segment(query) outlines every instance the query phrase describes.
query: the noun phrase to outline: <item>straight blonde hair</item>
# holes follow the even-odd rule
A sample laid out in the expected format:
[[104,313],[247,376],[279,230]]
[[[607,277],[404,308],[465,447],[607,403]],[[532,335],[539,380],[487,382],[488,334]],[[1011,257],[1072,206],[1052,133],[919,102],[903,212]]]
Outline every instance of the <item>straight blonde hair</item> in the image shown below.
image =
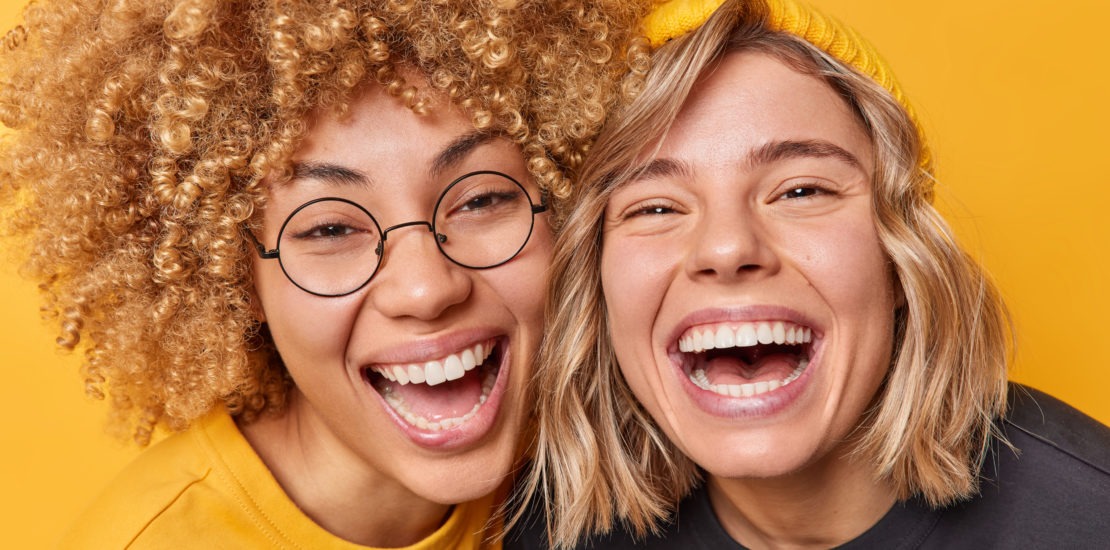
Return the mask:
[[557,547],[571,545],[583,535],[606,532],[620,519],[638,537],[655,530],[699,480],[699,469],[669,441],[638,402],[621,375],[613,352],[600,274],[603,215],[610,191],[632,177],[638,159],[659,145],[698,80],[729,54],[755,50],[775,56],[797,71],[823,79],[853,107],[874,145],[874,221],[906,301],[895,312],[894,350],[886,379],[852,435],[855,455],[873,464],[875,477],[893,483],[902,499],[918,494],[936,508],[977,493],[979,467],[994,433],[994,421],[1005,413],[1006,372],[1012,338],[1008,313],[998,292],[979,265],[961,248],[932,204],[933,171],[915,124],[901,104],[880,84],[799,37],[770,29],[767,7],[760,2],[725,2],[700,28],[659,48],[641,92],[610,119],[583,166],[574,204],[557,242],[548,307],[549,337],[541,350],[536,385],[539,411],[534,464],[524,491],[543,496],[550,541]]

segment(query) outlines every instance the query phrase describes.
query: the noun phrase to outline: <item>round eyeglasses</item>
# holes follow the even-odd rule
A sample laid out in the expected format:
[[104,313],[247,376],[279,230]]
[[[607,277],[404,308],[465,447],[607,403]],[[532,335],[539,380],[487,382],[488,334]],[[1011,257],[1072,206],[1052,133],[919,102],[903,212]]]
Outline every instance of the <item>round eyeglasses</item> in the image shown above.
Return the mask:
[[379,268],[388,234],[401,227],[424,226],[434,235],[438,250],[454,264],[473,269],[486,269],[499,266],[511,260],[525,247],[532,233],[535,215],[546,211],[546,203],[535,205],[522,185],[512,177],[496,171],[475,171],[459,177],[447,186],[436,202],[432,221],[410,221],[382,229],[369,211],[358,204],[344,198],[326,197],[312,200],[296,208],[281,226],[276,249],[267,250],[251,232],[246,231],[262,259],[277,259],[287,278],[300,289],[317,296],[336,297],[354,293],[369,283]]

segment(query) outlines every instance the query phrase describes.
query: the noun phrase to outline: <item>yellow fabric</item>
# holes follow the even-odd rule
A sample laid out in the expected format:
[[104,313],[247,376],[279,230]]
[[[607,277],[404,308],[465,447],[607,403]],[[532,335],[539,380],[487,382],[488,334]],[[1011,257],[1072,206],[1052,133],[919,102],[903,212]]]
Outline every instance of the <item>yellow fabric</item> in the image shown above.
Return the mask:
[[[889,66],[881,57],[871,44],[852,29],[808,6],[794,0],[767,0],[770,17],[770,27],[774,30],[798,36],[846,64],[850,65],[882,86],[904,107],[917,129],[922,146],[919,165],[927,168],[931,162],[930,154],[922,127]],[[659,5],[643,21],[644,32],[653,48],[692,31],[701,25],[726,0],[670,0]]]
[[[61,548],[133,549],[162,548],[247,548],[368,549],[336,537],[307,518],[286,495],[226,412],[221,411],[202,420],[189,430],[173,436],[147,450],[119,476],[77,522],[63,540]],[[495,504],[492,496],[456,507],[446,523],[425,540],[406,548],[410,550],[454,549],[499,550],[500,544],[486,544],[487,531],[483,530]]]
[[643,21],[644,30],[652,48],[658,47],[669,40],[683,35],[697,28],[722,4],[725,0],[671,0],[658,5]]

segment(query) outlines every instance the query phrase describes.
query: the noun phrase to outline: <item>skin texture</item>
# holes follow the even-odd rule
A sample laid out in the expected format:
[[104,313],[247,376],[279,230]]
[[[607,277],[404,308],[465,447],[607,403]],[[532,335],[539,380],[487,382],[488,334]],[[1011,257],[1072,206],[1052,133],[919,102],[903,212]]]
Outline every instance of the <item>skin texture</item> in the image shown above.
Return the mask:
[[[512,262],[483,272],[459,267],[440,254],[428,230],[415,225],[390,232],[380,268],[368,285],[349,296],[324,298],[307,294],[288,281],[276,260],[254,260],[255,282],[264,316],[284,362],[297,385],[284,414],[241,427],[291,498],[321,526],[348,540],[374,546],[404,546],[424,538],[442,522],[454,504],[486,496],[501,486],[517,456],[516,444],[525,409],[521,396],[541,334],[543,288],[551,250],[551,232],[542,213],[526,247]],[[448,147],[474,132],[469,120],[440,97],[429,115],[418,116],[375,84],[361,91],[344,119],[327,112],[315,114],[306,139],[294,157],[296,163],[329,163],[362,173],[368,184],[350,184],[309,177],[273,185],[258,237],[269,249],[275,245],[282,222],[298,206],[317,197],[332,196],[353,200],[371,211],[383,228],[408,221],[430,220],[437,196],[455,177],[476,170],[499,170],[523,183],[536,204],[541,194],[528,176],[518,147],[501,138],[477,139],[437,171],[432,166]],[[489,338],[500,338],[506,352],[499,377],[500,399],[491,396],[476,417],[456,428],[429,436],[394,415],[363,374],[369,365],[434,360]]]
[[[624,378],[645,408],[676,445],[709,473],[710,494],[719,518],[732,536],[748,546],[827,546],[851,539],[878,520],[894,500],[892,489],[873,480],[867,466],[848,460],[849,436],[877,391],[891,358],[893,312],[899,299],[890,266],[880,247],[871,209],[872,147],[860,121],[824,81],[796,72],[772,56],[749,52],[730,55],[698,85],[654,155],[643,160],[648,172],[612,193],[606,213],[601,273],[615,350]],[[780,320],[808,326],[813,334],[809,366],[792,384],[754,397],[723,397],[695,387],[680,367],[677,338],[692,327]],[[711,377],[724,384],[747,381],[735,368],[720,368]],[[795,365],[782,361],[758,377],[784,378]]]

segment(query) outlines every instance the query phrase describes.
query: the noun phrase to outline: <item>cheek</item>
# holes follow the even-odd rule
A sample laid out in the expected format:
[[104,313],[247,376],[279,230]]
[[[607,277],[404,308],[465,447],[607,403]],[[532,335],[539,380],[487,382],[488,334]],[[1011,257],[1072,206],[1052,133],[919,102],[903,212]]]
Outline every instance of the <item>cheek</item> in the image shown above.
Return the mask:
[[484,275],[488,284],[500,303],[509,310],[521,329],[527,331],[537,340],[542,330],[545,298],[553,248],[553,237],[546,223],[542,224],[538,221],[525,249],[508,264],[488,271],[476,271]]
[[835,319],[846,366],[850,372],[850,392],[857,404],[846,409],[859,412],[870,402],[890,363],[893,341],[893,329],[896,294],[892,269],[882,249],[873,225],[862,223],[842,225],[837,231],[811,235],[807,241],[813,248],[808,251],[809,263],[802,268],[809,282],[828,305]]
[[340,298],[318,299],[300,290],[287,281],[279,268],[273,269],[268,266],[258,266],[256,261],[255,276],[255,286],[261,310],[278,351],[287,367],[294,374],[318,363],[333,360],[342,360],[356,315],[360,293],[347,297]]
[[650,325],[648,316],[651,309],[647,303],[654,300],[651,281],[636,265],[645,263],[642,258],[632,246],[628,246],[620,239],[605,238],[600,266],[602,291],[606,307],[610,332],[619,359],[626,359],[624,349],[631,342],[633,333],[643,335],[643,328]]
[[805,274],[809,285],[816,289],[839,317],[847,316],[868,315],[877,310],[890,313],[893,309],[895,290],[892,269],[882,249],[876,230],[867,217],[855,223],[841,223],[833,230],[821,229],[785,236],[781,242],[793,243],[793,259]]
[[893,319],[894,299],[894,286],[892,269],[873,230],[861,230],[854,240],[838,244],[844,268],[840,270],[832,280],[835,286],[841,290],[833,299],[838,306],[859,315],[887,317]]
[[680,255],[677,250],[656,239],[623,238],[619,236],[606,236],[601,259],[601,281],[613,349],[630,385],[637,386],[636,381],[654,362],[653,332],[659,312],[668,293]]

